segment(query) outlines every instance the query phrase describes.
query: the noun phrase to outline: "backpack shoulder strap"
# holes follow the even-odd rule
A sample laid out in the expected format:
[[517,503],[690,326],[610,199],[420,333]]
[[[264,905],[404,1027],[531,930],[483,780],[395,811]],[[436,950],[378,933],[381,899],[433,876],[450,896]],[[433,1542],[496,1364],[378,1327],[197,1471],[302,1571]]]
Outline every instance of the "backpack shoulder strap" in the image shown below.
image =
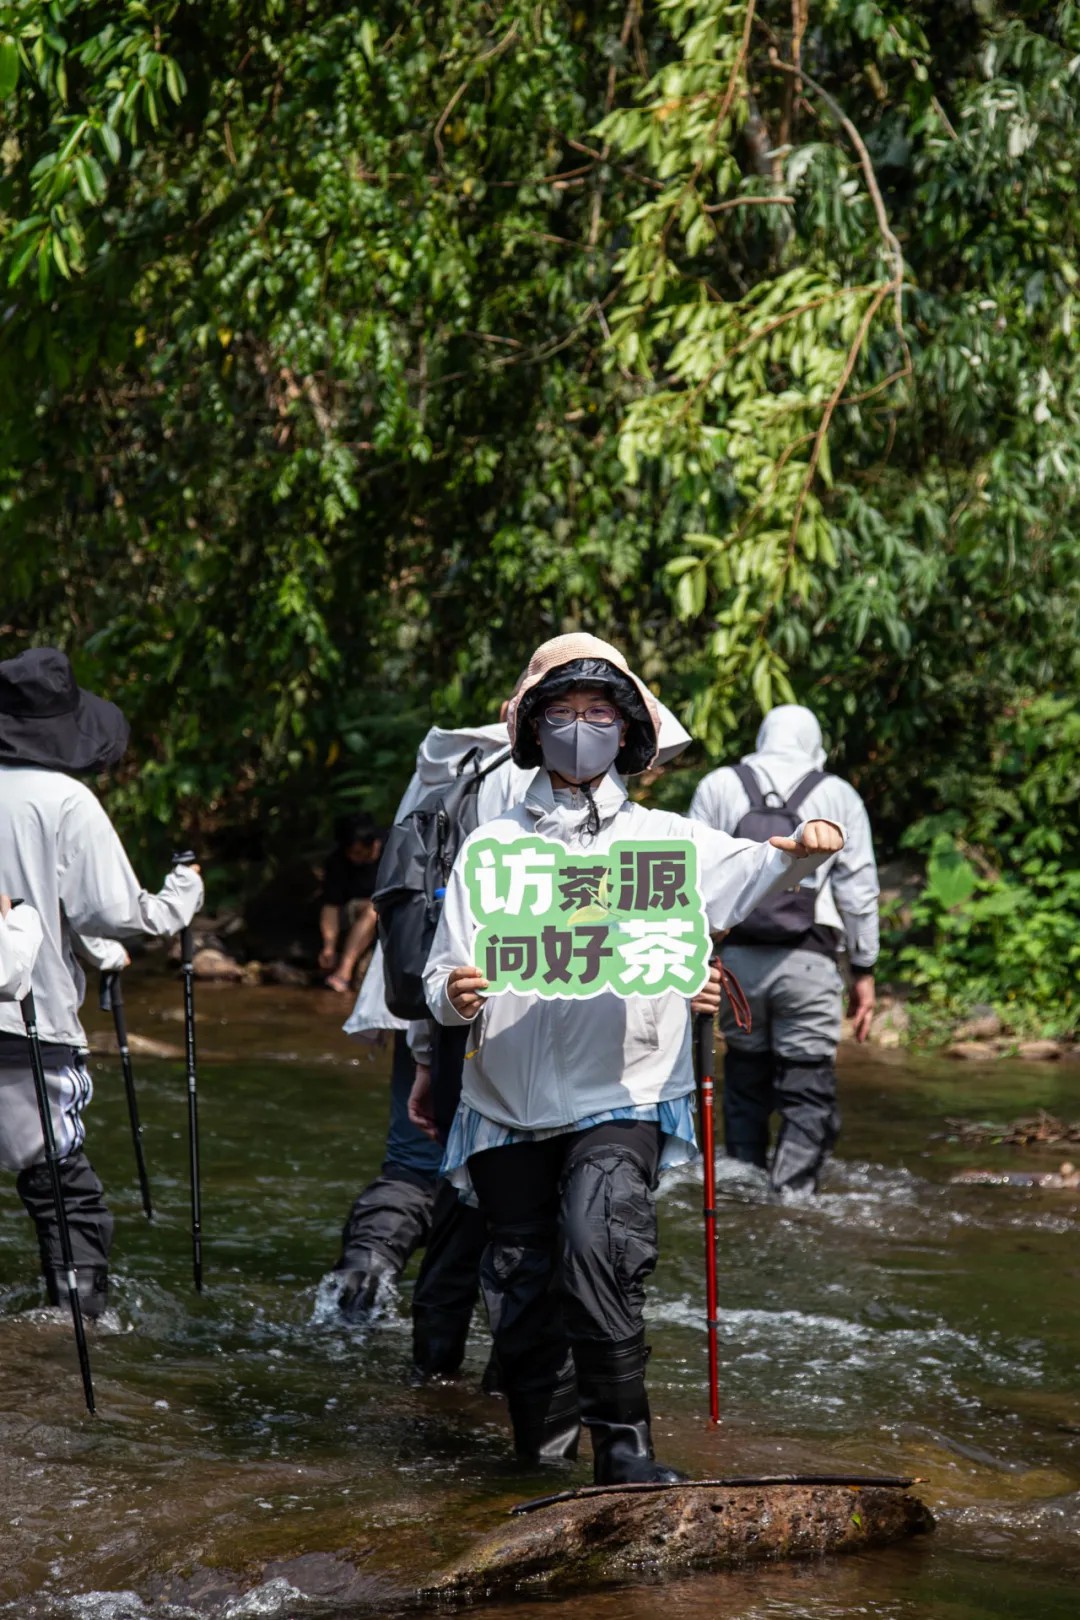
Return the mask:
[[740,781],[749,798],[751,810],[761,810],[766,808],[766,801],[755,773],[751,767],[743,762],[731,767]]
[[492,756],[486,765],[476,771],[476,778],[478,782],[496,770],[510,758],[513,750],[508,746]]
[[482,751],[480,745],[476,745],[463,756],[456,768],[454,774],[458,778],[463,777],[470,768],[475,776],[480,773],[480,756]]
[[821,770],[810,770],[796,785],[786,800],[784,808],[791,813],[795,813],[799,808],[809,793],[825,779],[829,773]]

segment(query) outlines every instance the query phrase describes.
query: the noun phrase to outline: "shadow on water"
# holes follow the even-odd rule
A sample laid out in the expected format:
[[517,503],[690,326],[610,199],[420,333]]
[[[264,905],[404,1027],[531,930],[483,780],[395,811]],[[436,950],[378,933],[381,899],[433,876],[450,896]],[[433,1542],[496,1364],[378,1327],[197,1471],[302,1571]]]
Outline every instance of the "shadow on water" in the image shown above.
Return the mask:
[[[0,1187],[0,1505],[8,1528],[0,1544],[0,1615],[59,1620],[404,1614],[413,1584],[524,1496],[586,1479],[587,1466],[538,1480],[508,1461],[502,1403],[478,1393],[487,1342],[478,1328],[459,1384],[417,1389],[408,1382],[408,1279],[364,1332],[339,1323],[327,1274],[351,1198],[379,1166],[386,1113],[387,1055],[352,1045],[336,1030],[346,1006],[324,994],[224,987],[199,993],[207,1293],[192,1293],[187,1212],[185,1096],[180,1062],[139,1059],[137,1073],[158,1219],[148,1227],[139,1206],[119,1075],[113,1060],[97,1059],[89,1145],[117,1215],[114,1310],[91,1341],[100,1417],[84,1416],[69,1324],[39,1310],[32,1235],[8,1177]],[[700,1174],[691,1168],[666,1183],[661,1196],[662,1258],[650,1295],[651,1380],[658,1449],[696,1473],[862,1468],[917,1473],[940,1522],[937,1536],[882,1553],[804,1567],[766,1568],[562,1598],[490,1605],[490,1616],[643,1617],[805,1617],[809,1620],[1073,1615],[1080,1562],[1080,1216],[1075,1193],[948,1184],[951,1171],[988,1158],[930,1138],[946,1114],[1004,1118],[1040,1106],[1080,1114],[1080,1065],[954,1067],[933,1058],[843,1055],[844,1152],[816,1208],[771,1208],[756,1173],[721,1163],[719,1189],[723,1427],[703,1424],[705,1353],[701,1297]],[[128,992],[131,1028],[159,1040],[178,1040],[178,992],[149,982]],[[1022,1162],[1048,1168],[1053,1155],[1026,1152]]]

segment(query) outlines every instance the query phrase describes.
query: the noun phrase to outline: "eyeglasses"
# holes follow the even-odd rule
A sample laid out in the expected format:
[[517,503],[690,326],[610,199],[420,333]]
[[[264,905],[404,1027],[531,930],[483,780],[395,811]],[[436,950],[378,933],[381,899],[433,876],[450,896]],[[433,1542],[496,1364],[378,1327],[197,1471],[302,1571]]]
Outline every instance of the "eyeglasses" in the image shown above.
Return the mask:
[[567,725],[582,720],[590,724],[605,726],[616,724],[621,720],[621,715],[613,705],[606,703],[592,703],[583,710],[578,710],[568,703],[552,703],[543,710],[543,718],[550,724],[558,726]]

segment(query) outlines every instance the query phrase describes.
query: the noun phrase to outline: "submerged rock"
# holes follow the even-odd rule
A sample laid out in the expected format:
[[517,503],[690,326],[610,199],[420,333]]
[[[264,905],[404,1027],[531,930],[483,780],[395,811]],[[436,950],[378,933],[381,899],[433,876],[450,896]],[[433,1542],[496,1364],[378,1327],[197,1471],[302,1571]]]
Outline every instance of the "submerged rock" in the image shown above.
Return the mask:
[[933,1530],[934,1520],[925,1505],[903,1488],[883,1486],[756,1484],[738,1486],[690,1484],[659,1489],[625,1488],[559,1501],[515,1517],[479,1541],[421,1588],[422,1597],[474,1599],[521,1587],[577,1587],[625,1579],[642,1571],[661,1573],[738,1565],[755,1561],[803,1558],[863,1550]]
[[[128,1048],[132,1055],[168,1060],[184,1058],[184,1048],[176,1044],[141,1035],[135,1032],[128,1032]],[[91,1034],[88,1039],[88,1051],[95,1056],[117,1056],[119,1048],[114,1030]]]
[[1001,1053],[1000,1044],[980,1041],[956,1041],[947,1048],[946,1055],[953,1059],[979,1062],[998,1057]]
[[243,965],[222,950],[209,946],[205,946],[195,951],[192,963],[194,977],[198,980],[209,980],[241,982],[245,976]]
[[1055,1061],[1062,1057],[1064,1048],[1060,1042],[1052,1039],[1036,1039],[1019,1043],[1016,1049],[1017,1058],[1027,1061]]
[[1064,1189],[1070,1190],[1080,1188],[1080,1172],[1071,1161],[1066,1161],[1055,1171],[1021,1171],[1002,1168],[998,1169],[971,1168],[957,1172],[949,1179],[953,1184],[998,1185],[1037,1187],[1059,1190]]
[[1003,1031],[1002,1019],[992,1007],[981,1004],[973,1009],[970,1017],[956,1027],[953,1040],[961,1042],[992,1040],[1000,1036]]

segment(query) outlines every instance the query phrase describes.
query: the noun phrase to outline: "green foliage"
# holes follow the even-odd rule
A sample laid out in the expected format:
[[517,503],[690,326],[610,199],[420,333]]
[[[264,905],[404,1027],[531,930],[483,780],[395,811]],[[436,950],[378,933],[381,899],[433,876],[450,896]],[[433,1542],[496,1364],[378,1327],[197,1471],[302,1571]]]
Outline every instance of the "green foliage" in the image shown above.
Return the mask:
[[81,676],[121,702],[133,723],[136,764],[110,791],[113,811],[150,841],[251,834],[282,850],[314,836],[338,798],[388,813],[425,725],[491,718],[534,644],[549,633],[585,625],[626,646],[717,757],[733,750],[777,698],[809,700],[821,716],[836,762],[863,790],[887,850],[913,820],[953,815],[937,828],[986,853],[973,894],[933,914],[967,916],[1007,863],[1068,861],[1065,848],[1015,846],[1005,832],[1069,785],[1006,738],[1010,713],[1076,687],[1080,621],[1077,303],[1080,7],[965,0],[598,0],[597,4],[280,0],[0,0],[0,529],[6,651],[49,637],[71,648]]
[[994,728],[992,748],[982,770],[962,780],[949,770],[931,787],[951,808],[923,819],[909,830],[904,843],[927,854],[926,883],[902,928],[896,928],[889,943],[887,970],[925,991],[931,1011],[953,1017],[982,1002],[994,1005],[1010,1028],[1073,1032],[1080,1024],[1080,832],[1074,815],[1080,776],[1080,718],[1071,700],[1045,697],[1021,703]]
[[[3,184],[0,268],[17,296],[0,334],[0,365],[12,407],[0,411],[0,531],[9,611],[22,635],[52,635],[74,648],[83,676],[108,687],[129,713],[145,762],[113,795],[112,808],[147,830],[182,816],[196,838],[224,822],[290,826],[325,814],[326,787],[391,809],[424,719],[472,721],[498,703],[535,641],[563,623],[598,618],[612,634],[647,647],[665,611],[660,542],[621,483],[608,417],[618,397],[590,356],[601,344],[611,260],[586,245],[601,192],[566,140],[585,135],[606,104],[614,6],[568,16],[559,5],[503,8],[308,5],[265,4],[11,7],[3,26],[20,29],[19,73]],[[37,233],[44,173],[56,177],[47,231],[80,233],[60,281]],[[106,195],[77,186],[75,131],[110,144]],[[412,716],[376,761],[367,753],[373,726],[387,709]],[[37,285],[21,259],[36,242]]]
[[639,381],[620,428],[620,451],[631,478],[650,468],[682,493],[684,544],[668,565],[676,611],[700,633],[691,720],[718,753],[743,715],[747,681],[761,708],[795,693],[813,700],[875,805],[896,826],[914,810],[925,766],[960,748],[967,766],[979,757],[988,724],[1022,685],[1075,684],[1078,618],[1077,493],[1076,193],[1070,188],[1080,131],[1078,7],[832,2],[815,6],[668,0],[659,6],[674,43],[632,105],[615,110],[601,127],[650,184],[650,197],[630,215],[619,296],[610,312],[612,360]]

